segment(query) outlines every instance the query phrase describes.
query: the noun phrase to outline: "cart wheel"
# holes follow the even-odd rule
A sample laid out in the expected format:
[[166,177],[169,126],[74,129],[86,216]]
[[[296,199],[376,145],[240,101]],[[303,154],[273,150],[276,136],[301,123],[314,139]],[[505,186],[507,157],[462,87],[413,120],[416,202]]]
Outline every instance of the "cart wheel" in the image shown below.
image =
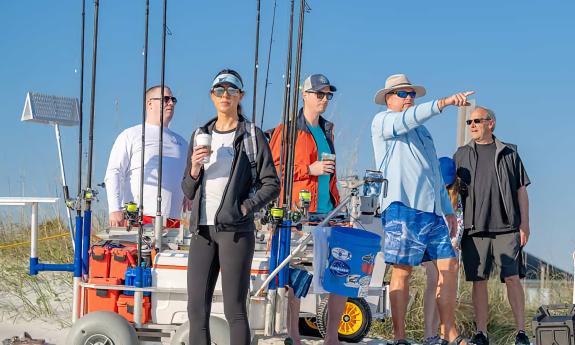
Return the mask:
[[[220,317],[214,316],[210,316],[210,324],[211,344],[216,345],[229,345],[229,341],[230,337],[229,332],[229,327],[226,320]],[[170,345],[189,345],[189,321],[187,321],[178,327],[175,333],[172,337],[170,341]]]
[[96,311],[88,314],[79,319],[72,327],[67,337],[66,344],[77,345],[138,345],[139,343],[137,335],[132,325],[123,317],[115,313],[106,311]]
[[321,337],[321,333],[319,332],[318,327],[316,321],[316,317],[300,317],[299,320],[299,333],[304,336],[317,337]]
[[[359,343],[367,335],[370,329],[372,321],[371,311],[368,303],[362,298],[349,298],[346,304],[345,310],[342,316],[338,332],[339,334],[339,340],[351,343]],[[322,336],[325,337],[327,324],[327,306],[328,298],[323,299],[318,308],[317,315],[317,323],[318,329]]]

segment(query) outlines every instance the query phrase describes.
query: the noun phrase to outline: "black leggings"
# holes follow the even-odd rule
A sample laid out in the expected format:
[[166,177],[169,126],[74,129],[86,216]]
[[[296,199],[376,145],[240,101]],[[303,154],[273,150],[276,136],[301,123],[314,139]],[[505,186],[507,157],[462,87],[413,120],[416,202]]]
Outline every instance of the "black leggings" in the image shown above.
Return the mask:
[[255,243],[254,232],[216,232],[214,226],[200,226],[199,235],[193,235],[190,244],[187,281],[188,291],[188,315],[190,327],[189,340],[189,345],[210,345],[209,319],[211,308],[212,298],[220,267],[224,267],[221,271],[224,308],[224,313],[230,329],[230,345],[249,345],[251,340],[246,307],[246,299],[248,295],[251,265]]

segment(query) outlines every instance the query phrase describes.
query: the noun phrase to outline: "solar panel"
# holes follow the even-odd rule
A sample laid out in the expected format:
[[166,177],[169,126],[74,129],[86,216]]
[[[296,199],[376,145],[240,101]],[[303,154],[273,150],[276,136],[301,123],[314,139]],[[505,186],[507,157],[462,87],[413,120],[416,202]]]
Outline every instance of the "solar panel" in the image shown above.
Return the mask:
[[22,114],[21,121],[29,121],[55,125],[72,126],[78,125],[79,121],[79,107],[77,98],[71,97],[56,96],[33,92],[28,92],[26,98],[24,109]]

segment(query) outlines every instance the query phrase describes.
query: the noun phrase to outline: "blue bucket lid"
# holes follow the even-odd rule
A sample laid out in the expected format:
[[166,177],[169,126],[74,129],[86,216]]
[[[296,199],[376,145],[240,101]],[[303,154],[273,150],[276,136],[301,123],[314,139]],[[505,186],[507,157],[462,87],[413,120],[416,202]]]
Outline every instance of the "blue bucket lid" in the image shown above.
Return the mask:
[[339,238],[343,238],[347,241],[364,246],[380,246],[381,236],[373,233],[366,230],[349,227],[336,226],[338,227],[332,227],[331,236],[336,236]]

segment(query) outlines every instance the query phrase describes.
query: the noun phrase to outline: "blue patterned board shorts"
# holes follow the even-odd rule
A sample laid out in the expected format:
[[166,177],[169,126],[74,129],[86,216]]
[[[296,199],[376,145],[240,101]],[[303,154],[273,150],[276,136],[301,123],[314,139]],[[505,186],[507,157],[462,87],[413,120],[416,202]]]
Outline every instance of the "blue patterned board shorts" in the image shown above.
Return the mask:
[[385,238],[384,254],[386,263],[391,264],[398,264],[412,266],[416,266],[422,263],[422,262],[455,257],[455,253],[451,243],[448,227],[442,217],[432,213],[417,210],[406,206],[400,202],[392,202],[384,212],[382,216],[382,222]]

